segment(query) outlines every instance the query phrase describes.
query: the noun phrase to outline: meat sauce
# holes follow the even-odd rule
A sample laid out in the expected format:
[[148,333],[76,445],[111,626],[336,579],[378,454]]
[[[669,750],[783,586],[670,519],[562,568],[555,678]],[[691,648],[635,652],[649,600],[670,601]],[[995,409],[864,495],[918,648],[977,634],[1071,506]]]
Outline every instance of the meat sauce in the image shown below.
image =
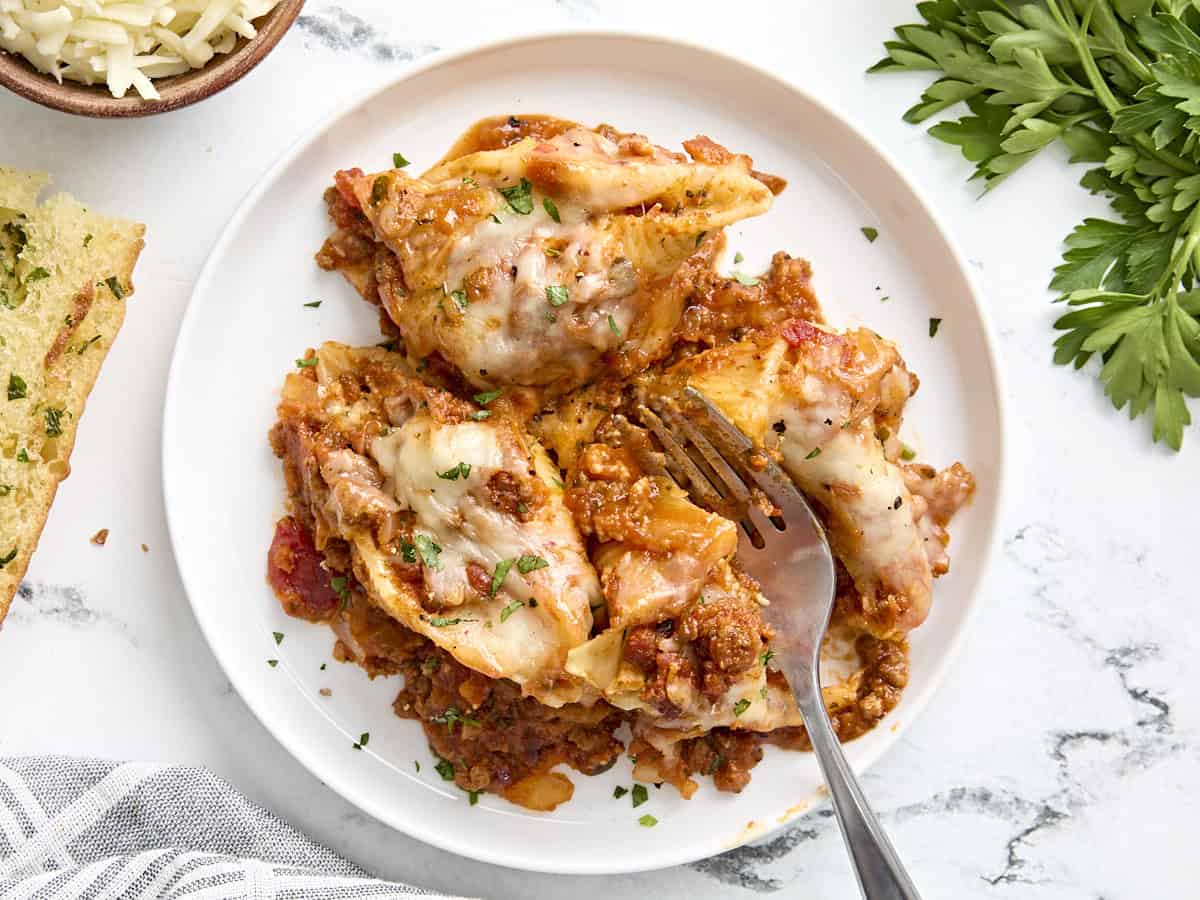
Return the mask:
[[[420,721],[442,777],[468,792],[490,791],[531,809],[551,809],[571,796],[571,781],[551,769],[562,764],[587,775],[605,771],[626,750],[636,764],[635,777],[667,780],[688,797],[698,787],[692,776],[709,776],[720,791],[741,792],[768,743],[790,750],[811,750],[804,727],[781,728],[766,734],[722,727],[679,742],[666,754],[636,735],[625,748],[616,731],[635,717],[601,701],[550,708],[522,695],[515,682],[483,676],[381,612],[353,576],[350,546],[325,532],[309,510],[320,503],[302,476],[307,449],[275,437],[276,453],[284,458],[294,515],[279,520],[268,556],[268,580],[288,615],[331,625],[337,637],[334,657],[356,662],[372,676],[399,675],[404,682],[392,706],[398,716]],[[657,481],[638,477],[653,450],[647,438],[640,445],[615,410],[628,400],[628,380],[656,366],[664,367],[697,352],[763,333],[780,334],[794,349],[843,340],[818,326],[823,321],[808,262],[778,252],[759,279],[730,278],[717,272],[715,262],[725,246],[722,233],[698,238],[695,253],[680,266],[667,289],[678,301],[678,322],[664,333],[663,343],[614,357],[607,379],[551,403],[534,394],[509,393],[541,416],[578,405],[581,439],[557,447],[569,508],[580,531],[595,545],[645,531]],[[662,621],[629,627],[622,657],[645,675],[643,700],[667,715],[674,712],[665,688],[670,678],[687,678],[706,699],[716,700],[743,674],[756,667],[772,635],[762,620],[752,585],[716,603],[664,611]],[[324,196],[334,229],[315,259],[324,270],[341,271],[367,301],[386,309],[409,290],[394,255],[377,239],[351,187],[361,170],[339,171]],[[908,679],[907,643],[861,634],[854,645],[860,665],[848,688],[827,703],[837,737],[846,742],[871,730],[897,704]],[[443,161],[474,152],[505,148],[526,137],[549,141],[576,124],[548,116],[503,116],[482,120],[459,140]],[[975,487],[969,472],[958,467],[940,475],[909,465],[904,472],[917,499],[928,506],[931,534],[943,540],[945,523]],[[485,486],[492,504],[525,522],[541,504],[541,481],[520,482],[501,471]],[[462,394],[460,375],[435,354],[421,361],[422,379]],[[862,610],[842,567],[834,623],[852,621]],[[704,137],[684,144],[693,160],[715,164],[726,162],[730,152]],[[647,153],[664,152],[641,137],[601,126],[596,130],[633,154],[643,141]],[[467,582],[481,596],[492,590],[490,570],[471,562]],[[625,449],[600,444],[602,431],[624,424]],[[381,311],[381,327],[392,348],[403,341],[395,324]],[[754,171],[753,176],[777,194],[787,185],[783,179]],[[567,475],[591,467],[593,480],[585,486]],[[607,611],[597,609],[595,635],[606,624]],[[553,451],[555,443],[545,431],[538,436]],[[386,395],[386,384],[361,389]],[[767,677],[783,686],[781,674],[772,671]]]

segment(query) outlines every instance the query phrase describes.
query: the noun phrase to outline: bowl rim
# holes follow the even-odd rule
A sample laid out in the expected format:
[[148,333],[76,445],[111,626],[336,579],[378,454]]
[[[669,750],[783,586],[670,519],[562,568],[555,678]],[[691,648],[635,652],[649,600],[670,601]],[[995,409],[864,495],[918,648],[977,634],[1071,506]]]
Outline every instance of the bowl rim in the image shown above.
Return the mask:
[[305,0],[281,0],[278,4],[259,20],[262,24],[254,38],[242,41],[231,53],[214,59],[204,66],[157,82],[161,96],[161,100],[146,100],[134,93],[121,98],[112,97],[103,83],[88,85],[71,81],[58,82],[52,77],[35,69],[23,56],[0,49],[0,85],[31,102],[66,113],[93,118],[135,118],[161,114],[192,105],[216,94],[240,80],[260,63],[275,47],[295,22],[305,4]]
[[[994,502],[990,517],[984,522],[977,590],[964,612],[962,625],[943,648],[923,689],[907,694],[908,709],[902,732],[921,715],[956,661],[982,605],[980,587],[987,583],[1001,543],[1001,527],[1007,507],[1006,484],[1011,452],[1005,382],[996,335],[975,277],[944,218],[933,209],[906,169],[847,113],[796,81],[780,75],[746,57],[693,40],[633,27],[576,26],[568,28],[546,28],[484,40],[436,51],[372,85],[346,93],[331,111],[303,132],[264,172],[234,211],[217,238],[195,282],[176,337],[163,398],[161,476],[167,529],[173,552],[178,560],[182,530],[171,514],[177,509],[171,477],[176,468],[169,438],[181,409],[175,401],[184,360],[181,352],[198,317],[196,301],[207,288],[235,230],[289,166],[340,119],[402,83],[434,69],[453,65],[469,57],[548,41],[590,39],[635,41],[674,47],[716,57],[735,66],[739,66],[804,97],[809,103],[840,122],[893,172],[939,234],[968,289],[969,299],[976,310],[993,385],[992,399],[997,414]],[[477,861],[519,871],[565,875],[600,876],[653,871],[706,858],[686,851],[649,863],[627,864],[604,858],[591,865],[559,865],[552,861],[516,863],[487,847],[466,847],[425,828],[397,826],[388,810],[368,796],[344,791],[342,784],[326,783],[315,754],[284,739],[258,701],[238,689],[238,695],[263,727],[290,757],[342,798],[383,825],[436,848]],[[738,838],[711,856],[767,837],[793,824],[828,799],[820,791],[763,831],[740,832]],[[195,621],[222,670],[227,672],[226,654],[208,619],[198,610],[182,566],[176,566]],[[861,776],[895,745],[894,740],[858,759],[852,767]]]

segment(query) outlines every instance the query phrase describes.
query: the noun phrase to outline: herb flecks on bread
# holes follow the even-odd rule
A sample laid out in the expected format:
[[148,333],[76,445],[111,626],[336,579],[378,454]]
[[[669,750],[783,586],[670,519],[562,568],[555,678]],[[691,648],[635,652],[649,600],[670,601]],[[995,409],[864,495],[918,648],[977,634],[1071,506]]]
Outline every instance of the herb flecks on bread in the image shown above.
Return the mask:
[[58,485],[70,472],[69,460],[85,402],[124,318],[125,304],[133,291],[132,272],[143,245],[144,225],[102,216],[61,193],[38,205],[38,196],[49,180],[45,174],[25,172],[0,166],[0,621],[4,617],[37,544]]

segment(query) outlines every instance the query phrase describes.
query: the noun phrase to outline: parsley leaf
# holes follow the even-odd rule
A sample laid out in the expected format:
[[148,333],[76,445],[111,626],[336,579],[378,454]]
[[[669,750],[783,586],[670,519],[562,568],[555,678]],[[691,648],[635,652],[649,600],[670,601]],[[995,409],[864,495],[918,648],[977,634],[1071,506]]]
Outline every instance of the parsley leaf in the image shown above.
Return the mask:
[[465,479],[469,477],[471,469],[470,465],[464,462],[460,461],[457,465],[444,472],[437,473],[438,478],[452,481],[461,478]]
[[548,285],[545,289],[546,298],[550,305],[557,308],[569,302],[569,290],[566,286],[560,285]]
[[323,301],[318,300],[316,301],[308,302],[302,305],[308,308],[319,308]]
[[621,331],[614,318],[610,313],[607,317],[607,321],[609,328],[613,334],[620,338],[621,335]]
[[318,362],[318,358],[314,356],[302,359],[295,359],[296,366],[300,368],[308,368],[316,366]]
[[639,824],[644,827],[653,827],[658,824],[658,820],[652,815],[648,814],[643,814],[638,820]]
[[[1200,396],[1200,301],[1192,287],[1200,280],[1200,25],[1191,4],[1176,0],[1090,0],[1085,4],[1056,1],[1015,4],[930,0],[916,5],[922,22],[898,26],[895,39],[885,43],[887,56],[870,71],[927,71],[936,79],[903,118],[915,124],[964,102],[967,113],[932,126],[930,136],[959,147],[989,191],[1047,147],[1062,142],[1074,162],[1091,164],[1081,180],[1083,188],[1109,198],[1114,216],[1084,219],[1066,239],[1062,262],[1054,271],[1050,286],[1068,308],[1056,321],[1055,363],[1081,368],[1094,356],[1100,356],[1099,378],[1114,407],[1152,418],[1151,436],[1178,450],[1192,418],[1185,398]],[[929,320],[929,336],[936,335],[941,319]],[[916,454],[904,447],[900,458],[911,460]]]
[[462,715],[460,711],[454,705],[446,708],[442,714],[431,717],[430,721],[447,726],[447,731],[452,731],[455,724],[477,727],[482,727],[481,722],[476,719]]
[[873,243],[877,240],[879,233],[877,229],[873,227],[862,227],[860,230],[869,243]]
[[442,569],[442,563],[440,559],[441,547],[434,542],[430,537],[424,534],[416,534],[413,541],[416,551],[424,565],[431,570],[438,571]]
[[543,207],[552,220],[557,223],[561,223],[560,215],[557,206],[551,198],[547,197],[543,199]]
[[27,385],[23,378],[14,373],[10,373],[7,389],[7,399],[10,401],[27,398]]
[[438,763],[435,765],[435,769],[444,781],[453,781],[455,773],[453,764],[447,760],[443,759],[439,759]]
[[748,709],[751,704],[751,700],[743,698],[734,703],[733,711],[735,716],[740,716]]
[[539,556],[529,555],[523,555],[517,559],[517,563],[518,571],[522,574],[527,574],[538,569],[549,567],[549,562],[545,559]]
[[745,286],[756,286],[761,282],[758,278],[746,275],[740,272],[735,271],[732,276],[735,281]]
[[524,606],[524,602],[520,600],[514,600],[501,611],[500,618],[501,623],[506,622],[511,615]]
[[396,152],[392,153],[393,168],[402,168],[407,167],[410,163],[403,155],[402,153]]
[[490,597],[495,597],[516,560],[512,557],[498,562],[495,567],[490,586]]
[[631,800],[634,809],[648,801],[648,790],[644,784],[633,784]]
[[478,393],[473,396],[473,401],[482,406],[486,406],[501,396],[503,392],[502,388],[494,390]]
[[625,795],[630,791],[624,787],[619,785],[614,788],[613,795],[614,799],[619,799]]
[[512,187],[498,189],[513,212],[524,215],[531,214],[533,207],[531,184],[526,178],[522,178],[519,184]]

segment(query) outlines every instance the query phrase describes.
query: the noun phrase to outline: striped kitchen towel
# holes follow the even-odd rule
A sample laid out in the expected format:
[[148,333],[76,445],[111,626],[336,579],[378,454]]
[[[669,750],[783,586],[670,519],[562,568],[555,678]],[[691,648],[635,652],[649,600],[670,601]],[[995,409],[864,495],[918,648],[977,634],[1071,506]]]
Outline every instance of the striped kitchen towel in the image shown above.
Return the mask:
[[41,900],[47,898],[170,900],[174,898],[275,898],[291,900],[358,898],[416,898],[452,900],[414,887],[379,881],[327,848],[317,844],[203,768],[52,756],[0,758],[0,898],[7,900]]

